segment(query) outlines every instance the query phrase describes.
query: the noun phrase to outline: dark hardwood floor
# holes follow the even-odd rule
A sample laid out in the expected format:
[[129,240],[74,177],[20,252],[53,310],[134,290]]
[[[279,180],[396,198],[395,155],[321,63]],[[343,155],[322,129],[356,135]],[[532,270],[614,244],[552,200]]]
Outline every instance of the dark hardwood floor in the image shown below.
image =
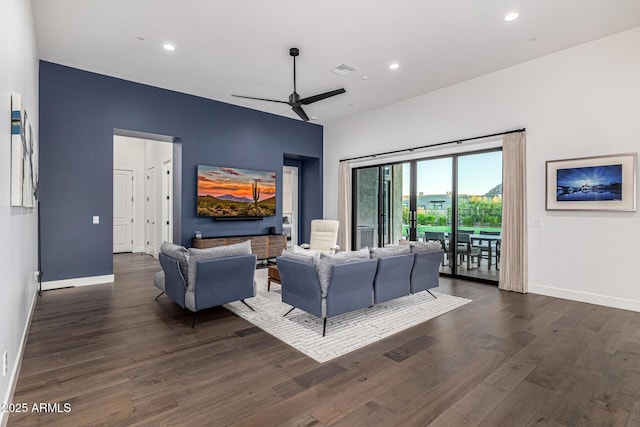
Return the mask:
[[541,296],[500,292],[493,286],[443,279],[440,291],[473,299],[470,304],[327,363],[316,362],[220,306],[202,313],[196,328],[191,328],[192,315],[164,297],[154,301],[157,291],[152,284],[153,273],[159,269],[157,262],[148,256],[126,254],[114,256],[115,284],[47,291],[37,301],[13,403],[70,403],[70,413],[32,412],[10,415],[9,425],[80,426],[119,425],[374,426],[640,426],[640,313],[631,312]]

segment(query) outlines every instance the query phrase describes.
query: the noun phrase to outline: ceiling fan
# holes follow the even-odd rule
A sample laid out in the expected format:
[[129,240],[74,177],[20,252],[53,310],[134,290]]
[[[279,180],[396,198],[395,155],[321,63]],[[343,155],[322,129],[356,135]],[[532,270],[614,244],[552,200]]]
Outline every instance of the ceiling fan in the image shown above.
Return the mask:
[[307,105],[333,96],[341,94],[346,92],[344,88],[339,89],[327,92],[304,98],[300,98],[300,96],[296,91],[296,70],[295,59],[299,54],[299,49],[294,47],[289,49],[290,56],[293,56],[293,77],[294,89],[293,93],[289,95],[289,100],[287,101],[237,95],[231,95],[235,97],[281,103],[286,104],[292,107],[292,109],[303,121],[309,121],[309,118],[303,109],[301,105]]

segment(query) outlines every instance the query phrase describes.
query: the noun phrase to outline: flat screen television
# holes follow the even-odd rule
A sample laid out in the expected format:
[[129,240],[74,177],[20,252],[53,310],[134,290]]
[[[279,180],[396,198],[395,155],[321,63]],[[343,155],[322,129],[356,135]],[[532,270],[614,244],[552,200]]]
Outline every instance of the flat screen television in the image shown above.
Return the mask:
[[225,167],[198,165],[197,192],[197,216],[225,219],[257,219],[268,216],[276,216],[276,172],[271,172]]

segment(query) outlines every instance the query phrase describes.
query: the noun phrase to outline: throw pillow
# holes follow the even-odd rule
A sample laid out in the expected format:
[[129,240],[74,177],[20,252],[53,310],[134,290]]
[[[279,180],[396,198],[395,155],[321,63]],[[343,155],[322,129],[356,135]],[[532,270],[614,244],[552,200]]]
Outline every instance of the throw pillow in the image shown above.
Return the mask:
[[329,254],[321,253],[319,257],[315,263],[319,281],[321,286],[322,297],[326,297],[329,285],[331,281],[332,271],[334,265],[346,263],[364,259],[370,259],[369,249],[366,247],[357,251],[341,252],[334,254]]
[[240,243],[224,246],[215,247],[204,249],[191,248],[188,250],[189,254],[188,261],[188,288],[192,290],[195,289],[197,262],[212,259],[251,254],[251,240],[247,240],[247,241]]
[[390,246],[379,248],[375,248],[371,249],[371,258],[375,259],[389,256],[393,256],[411,253],[410,246],[404,245],[399,245],[395,246]]
[[442,243],[439,241],[432,241],[430,242],[416,242],[412,245],[410,245],[411,251],[412,253],[429,252],[433,251],[442,250]]
[[312,264],[314,263],[314,256],[301,253],[296,253],[290,252],[286,250],[283,250],[281,256],[281,257],[287,259],[291,259],[300,262]]
[[411,250],[411,253],[429,252],[431,251],[442,250],[442,244],[440,241],[418,242],[414,241],[400,240],[400,245],[409,246]]
[[183,276],[186,283],[188,283],[188,266],[189,254],[188,250],[184,247],[176,244],[167,242],[163,242],[160,248],[160,252],[166,255],[178,260],[180,270]]
[[320,252],[314,250],[306,249],[303,248],[295,244],[292,248],[291,252],[295,254],[300,254],[312,257],[316,259],[320,257]]

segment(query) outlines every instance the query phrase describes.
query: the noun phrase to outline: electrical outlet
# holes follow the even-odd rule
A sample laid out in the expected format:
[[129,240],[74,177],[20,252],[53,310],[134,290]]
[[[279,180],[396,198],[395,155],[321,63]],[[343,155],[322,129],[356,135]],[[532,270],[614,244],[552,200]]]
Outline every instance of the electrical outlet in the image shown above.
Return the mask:
[[99,216],[93,216],[92,220],[93,224],[99,224]]
[[8,352],[6,351],[4,351],[3,356],[3,376],[6,376],[8,372]]
[[40,273],[39,271],[35,271],[34,274],[34,278],[35,282],[38,282],[39,281],[39,277]]

